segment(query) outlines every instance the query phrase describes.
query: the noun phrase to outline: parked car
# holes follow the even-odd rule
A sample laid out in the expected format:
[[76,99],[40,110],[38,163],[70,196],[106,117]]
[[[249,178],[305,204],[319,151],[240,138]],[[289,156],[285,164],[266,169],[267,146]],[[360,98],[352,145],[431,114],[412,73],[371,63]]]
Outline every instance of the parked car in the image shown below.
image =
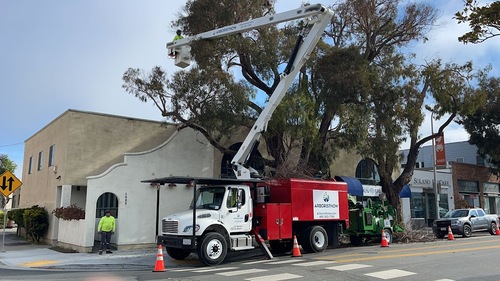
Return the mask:
[[486,231],[495,236],[497,227],[498,219],[498,215],[486,215],[483,209],[477,208],[470,209],[458,209],[449,211],[444,215],[442,219],[436,220],[433,223],[433,233],[438,238],[443,238],[448,232],[448,226],[450,226],[453,234],[458,234],[464,237],[471,237],[472,232],[481,231]]

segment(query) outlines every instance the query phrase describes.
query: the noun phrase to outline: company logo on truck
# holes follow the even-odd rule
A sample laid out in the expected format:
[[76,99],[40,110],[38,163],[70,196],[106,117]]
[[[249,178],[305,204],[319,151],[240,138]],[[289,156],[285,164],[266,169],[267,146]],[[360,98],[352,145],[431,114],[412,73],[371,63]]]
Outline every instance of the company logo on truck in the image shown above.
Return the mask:
[[339,210],[338,191],[313,190],[313,199],[314,215],[314,219],[336,219],[340,218]]

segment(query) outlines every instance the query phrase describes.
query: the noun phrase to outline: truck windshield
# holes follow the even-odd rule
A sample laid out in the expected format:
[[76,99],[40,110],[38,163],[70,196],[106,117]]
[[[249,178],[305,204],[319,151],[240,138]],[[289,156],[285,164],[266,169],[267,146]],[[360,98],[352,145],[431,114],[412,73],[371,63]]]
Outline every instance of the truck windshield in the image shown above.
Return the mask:
[[[224,196],[225,191],[225,187],[212,187],[208,188],[201,188],[197,190],[196,195],[196,209],[209,209],[216,210],[220,209]],[[190,208],[193,206],[192,202]]]
[[468,215],[468,210],[453,210],[448,212],[447,212],[444,218],[454,218],[467,217]]

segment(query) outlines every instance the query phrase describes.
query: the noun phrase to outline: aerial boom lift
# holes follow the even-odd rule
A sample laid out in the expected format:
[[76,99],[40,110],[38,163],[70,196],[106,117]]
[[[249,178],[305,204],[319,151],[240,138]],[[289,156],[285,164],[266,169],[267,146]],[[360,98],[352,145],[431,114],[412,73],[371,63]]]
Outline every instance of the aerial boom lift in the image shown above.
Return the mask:
[[194,41],[198,40],[213,39],[240,33],[270,25],[274,25],[293,20],[303,18],[307,21],[299,35],[295,46],[286,67],[280,76],[280,81],[269,99],[267,104],[259,116],[239,149],[231,161],[235,174],[238,179],[248,179],[258,177],[254,172],[253,168],[247,166],[246,164],[255,144],[257,143],[263,131],[267,130],[267,124],[300,70],[307,61],[322,35],[327,25],[330,23],[333,16],[333,11],[320,4],[307,5],[298,9],[266,16],[220,28],[182,39],[170,42],[166,44],[167,49],[173,49],[178,53],[176,57],[175,64],[180,67],[187,67],[190,63],[190,49],[189,45]]

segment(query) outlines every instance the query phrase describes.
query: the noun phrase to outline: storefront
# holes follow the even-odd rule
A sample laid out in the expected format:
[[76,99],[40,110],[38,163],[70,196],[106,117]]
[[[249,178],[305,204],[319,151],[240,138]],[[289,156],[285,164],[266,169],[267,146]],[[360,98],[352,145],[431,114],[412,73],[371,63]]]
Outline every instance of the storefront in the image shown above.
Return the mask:
[[484,203],[484,209],[487,214],[500,214],[500,185],[497,183],[483,183]]
[[[434,175],[433,171],[429,171],[415,170],[412,180],[410,184],[411,190],[411,197],[409,201],[409,209],[404,207],[404,211],[409,212],[409,216],[407,213],[404,217],[410,217],[412,221],[423,221],[426,225],[430,226],[436,217],[436,209],[434,185]],[[439,214],[441,218],[449,210],[454,208],[452,182],[452,176],[450,172],[437,172],[436,177],[439,197]]]

